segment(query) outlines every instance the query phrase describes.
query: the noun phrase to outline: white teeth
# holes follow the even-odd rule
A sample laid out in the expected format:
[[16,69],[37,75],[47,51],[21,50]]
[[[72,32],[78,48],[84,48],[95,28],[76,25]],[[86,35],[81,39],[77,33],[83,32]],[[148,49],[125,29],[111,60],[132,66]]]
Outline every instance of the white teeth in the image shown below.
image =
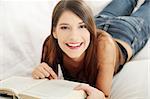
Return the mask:
[[76,44],[66,44],[73,47],[80,46],[80,43]]

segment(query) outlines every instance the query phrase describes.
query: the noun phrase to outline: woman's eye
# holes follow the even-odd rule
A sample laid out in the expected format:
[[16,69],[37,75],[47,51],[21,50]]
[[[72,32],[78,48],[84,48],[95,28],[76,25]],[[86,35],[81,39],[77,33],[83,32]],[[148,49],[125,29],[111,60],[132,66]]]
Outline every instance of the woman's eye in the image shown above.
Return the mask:
[[86,28],[86,25],[80,25],[80,28]]
[[64,26],[60,27],[62,30],[69,29],[68,27]]

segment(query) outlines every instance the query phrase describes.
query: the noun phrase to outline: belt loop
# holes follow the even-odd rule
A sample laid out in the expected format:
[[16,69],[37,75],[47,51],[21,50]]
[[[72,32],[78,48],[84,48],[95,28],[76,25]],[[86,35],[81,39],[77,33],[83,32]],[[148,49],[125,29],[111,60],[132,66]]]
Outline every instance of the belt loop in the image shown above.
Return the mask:
[[105,24],[103,28],[104,31],[107,31],[109,27],[109,24]]

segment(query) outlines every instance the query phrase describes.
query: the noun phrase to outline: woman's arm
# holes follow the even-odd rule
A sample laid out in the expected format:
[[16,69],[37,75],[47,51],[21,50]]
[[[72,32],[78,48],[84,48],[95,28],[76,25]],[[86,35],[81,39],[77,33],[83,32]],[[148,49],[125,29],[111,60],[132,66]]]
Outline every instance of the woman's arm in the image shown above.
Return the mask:
[[98,50],[97,48],[98,54],[98,74],[96,83],[96,87],[104,93],[106,97],[109,97],[112,84],[113,77],[115,70],[116,72],[115,67],[119,65],[119,50],[112,37],[108,34],[104,32],[103,34],[102,32],[98,38]]

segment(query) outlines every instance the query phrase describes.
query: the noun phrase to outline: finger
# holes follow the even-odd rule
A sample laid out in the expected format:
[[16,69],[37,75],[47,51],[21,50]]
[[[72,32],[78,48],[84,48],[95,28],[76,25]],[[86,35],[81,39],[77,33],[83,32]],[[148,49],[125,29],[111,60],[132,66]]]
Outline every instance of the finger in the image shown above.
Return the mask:
[[48,77],[50,80],[54,79],[51,75]]
[[36,74],[36,68],[32,73],[32,77],[35,79],[39,79],[39,78]]
[[58,78],[56,73],[55,73],[51,67],[47,68],[43,68],[47,71],[48,71],[49,75],[50,76],[54,79],[57,79]]
[[44,77],[45,79],[45,75],[39,71],[36,71],[34,75],[35,77],[43,79]]
[[40,69],[39,67],[40,72],[46,77],[49,77],[50,73],[46,71],[42,66]]
[[87,84],[81,84],[73,89],[78,90],[84,90],[89,96],[92,92],[92,87]]
[[54,78],[52,79],[58,79],[58,77],[56,73],[51,69],[51,71],[50,76]]
[[39,79],[39,77],[35,75],[31,76],[35,79]]
[[52,68],[45,63],[43,63],[43,66],[45,70],[49,73],[50,73],[49,77],[50,75],[55,79],[57,79],[58,78],[56,73],[54,72]]
[[32,76],[34,79],[38,79],[38,77],[33,73],[35,72],[32,72]]

